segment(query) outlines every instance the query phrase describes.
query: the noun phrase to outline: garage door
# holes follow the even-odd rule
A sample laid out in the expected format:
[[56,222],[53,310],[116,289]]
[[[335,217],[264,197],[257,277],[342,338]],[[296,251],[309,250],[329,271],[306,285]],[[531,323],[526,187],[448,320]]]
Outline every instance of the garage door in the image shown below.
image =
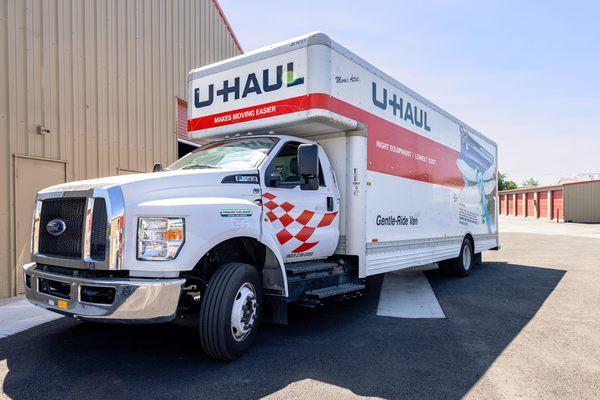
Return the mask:
[[552,219],[559,218],[557,219],[561,219],[564,217],[563,210],[563,189],[559,190],[552,191]]
[[506,214],[506,207],[505,209],[506,203],[506,195],[501,195],[500,198],[500,206],[499,213],[503,215]]
[[533,192],[531,193],[527,193],[526,196],[526,216],[529,217],[535,217],[535,209],[534,194]]
[[520,216],[524,216],[523,200],[523,196],[522,193],[518,193],[516,197],[517,209],[517,215]]
[[31,261],[30,248],[32,217],[36,194],[40,190],[46,187],[66,182],[66,163],[62,161],[15,156],[15,215],[16,229],[15,233],[16,253],[17,264],[14,266],[16,270],[16,275],[17,293],[23,292],[23,286],[21,268],[23,264]]
[[178,159],[189,153],[193,151],[198,147],[193,140],[188,139],[187,132],[188,134],[187,125],[188,121],[187,106],[187,101],[177,98],[177,130],[178,152]]
[[547,218],[548,214],[548,199],[547,192],[540,192],[538,193],[538,197],[539,217],[542,218]]
[[510,215],[514,215],[514,200],[513,195],[507,195],[508,209],[508,214]]
[[177,135],[178,139],[188,140],[187,133],[187,122],[188,124],[187,115],[187,103],[185,100],[177,98]]

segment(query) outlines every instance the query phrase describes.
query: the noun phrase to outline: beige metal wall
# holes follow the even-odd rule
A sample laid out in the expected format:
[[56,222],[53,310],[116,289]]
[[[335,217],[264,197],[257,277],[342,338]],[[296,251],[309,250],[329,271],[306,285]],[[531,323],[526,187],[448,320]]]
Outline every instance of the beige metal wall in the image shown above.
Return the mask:
[[[30,225],[30,221],[15,221],[15,181],[24,186],[28,183],[27,177],[15,177],[15,155],[66,161],[66,180],[77,180],[137,171],[149,171],[154,161],[171,162],[176,158],[176,97],[186,98],[186,73],[192,68],[234,56],[241,52],[213,0],[0,0],[0,298],[16,292],[16,248],[24,246],[15,239],[17,222]],[[38,134],[39,125],[49,129],[50,133]]]
[[564,215],[565,221],[573,222],[592,223],[600,223],[600,181],[594,181],[585,183],[569,184],[564,186]]

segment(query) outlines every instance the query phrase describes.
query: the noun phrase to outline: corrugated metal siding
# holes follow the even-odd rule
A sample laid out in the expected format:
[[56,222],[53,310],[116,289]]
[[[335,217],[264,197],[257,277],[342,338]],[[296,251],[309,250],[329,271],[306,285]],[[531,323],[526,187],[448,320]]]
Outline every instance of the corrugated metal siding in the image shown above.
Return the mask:
[[515,207],[513,195],[509,194],[507,195],[508,203],[508,214],[510,215],[514,215],[515,211],[514,205]]
[[[241,53],[212,0],[149,0],[145,1],[123,0],[52,1],[48,0],[0,0],[0,187],[5,188],[0,194],[0,232],[5,239],[0,246],[0,298],[14,293],[14,207],[13,154],[67,160],[67,179],[76,180],[117,174],[117,170],[148,171],[156,160],[168,164],[176,158],[177,112],[176,97],[185,98],[187,73],[190,69],[234,56]],[[49,134],[41,135],[36,132],[40,124],[51,130]]]
[[573,222],[592,223],[600,223],[600,181],[593,181],[595,182],[579,183],[580,184],[565,185],[564,192],[564,210],[565,220]]
[[506,213],[506,195],[501,195],[500,198],[500,208],[499,212],[501,215],[505,215]]

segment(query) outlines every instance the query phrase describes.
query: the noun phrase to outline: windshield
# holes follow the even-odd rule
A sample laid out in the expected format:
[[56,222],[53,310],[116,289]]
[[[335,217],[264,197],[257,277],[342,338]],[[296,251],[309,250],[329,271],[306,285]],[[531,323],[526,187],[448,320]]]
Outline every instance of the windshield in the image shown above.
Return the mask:
[[202,146],[193,152],[188,154],[175,162],[168,167],[169,170],[194,169],[216,168],[223,169],[249,169],[258,167],[278,140],[277,138],[263,137],[247,137],[245,138],[235,139],[212,142]]

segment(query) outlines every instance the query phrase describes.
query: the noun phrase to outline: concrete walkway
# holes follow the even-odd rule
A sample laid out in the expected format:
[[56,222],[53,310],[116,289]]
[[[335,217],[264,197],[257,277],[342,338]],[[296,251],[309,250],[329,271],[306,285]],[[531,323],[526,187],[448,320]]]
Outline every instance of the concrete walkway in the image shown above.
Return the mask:
[[521,233],[570,236],[591,238],[596,239],[600,239],[600,224],[565,223],[541,219],[528,218],[511,216],[500,216],[499,221],[500,234],[505,233]]
[[32,305],[22,295],[8,299],[0,300],[0,338],[8,336],[28,329],[33,327],[62,317],[62,316]]

